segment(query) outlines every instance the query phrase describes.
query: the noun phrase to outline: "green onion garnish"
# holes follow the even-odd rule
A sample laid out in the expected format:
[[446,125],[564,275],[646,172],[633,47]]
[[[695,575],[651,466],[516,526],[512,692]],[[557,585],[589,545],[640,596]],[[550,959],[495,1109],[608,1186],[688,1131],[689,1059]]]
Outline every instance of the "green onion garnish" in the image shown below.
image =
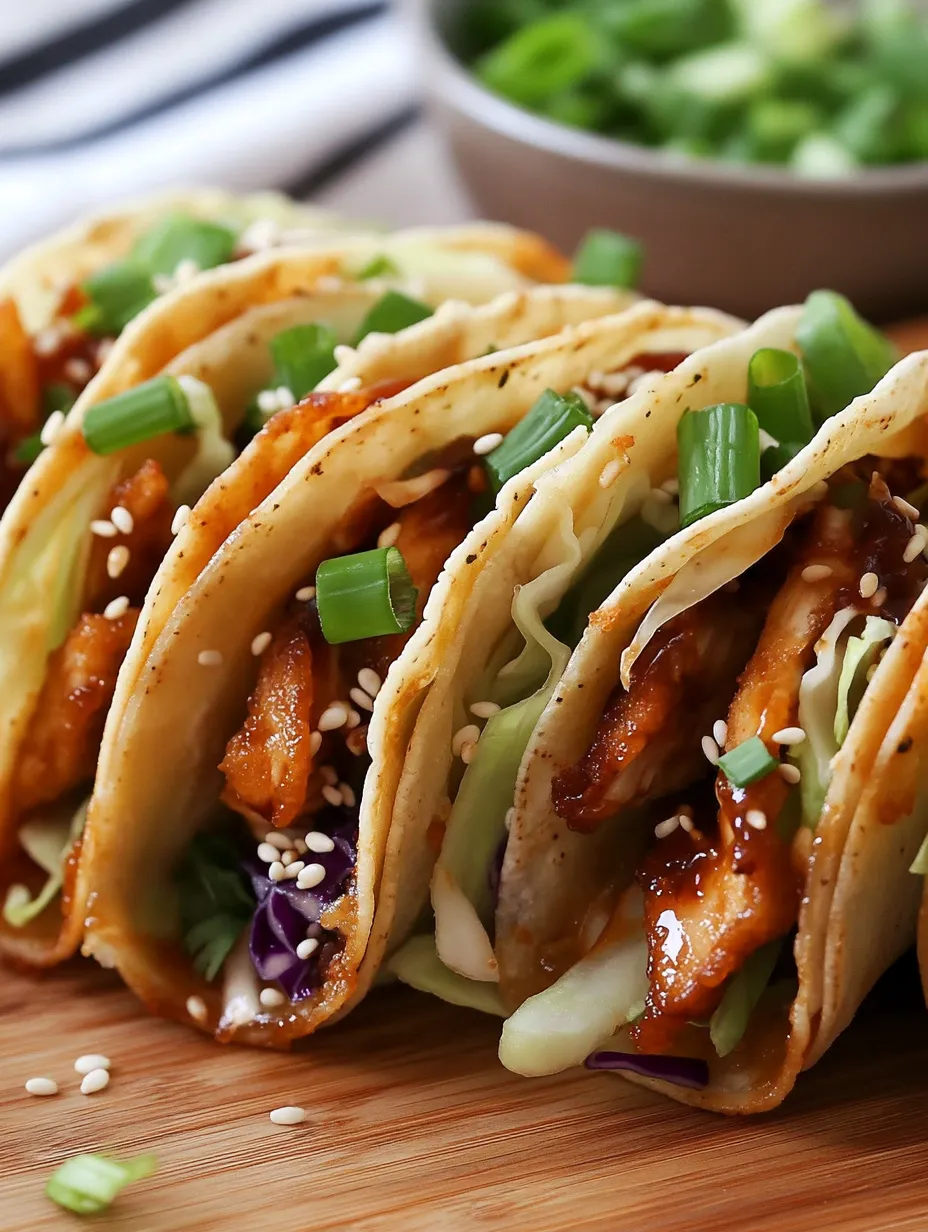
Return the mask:
[[157,1157],[151,1154],[139,1156],[124,1163],[101,1154],[81,1154],[66,1160],[48,1180],[45,1191],[46,1196],[63,1208],[82,1215],[99,1213],[108,1208],[118,1194],[126,1185],[154,1174],[157,1167]]
[[314,389],[318,383],[336,367],[334,349],[338,342],[338,335],[328,325],[312,323],[295,326],[278,334],[271,339],[270,348],[275,367],[275,386],[288,388],[297,401]]
[[370,333],[378,333],[393,334],[431,316],[434,310],[425,303],[405,295],[398,291],[390,290],[373,305],[364,319],[354,342],[359,342]]
[[718,765],[731,784],[737,787],[744,787],[766,776],[776,770],[779,763],[769,752],[760,737],[754,736],[743,742],[719,758]]
[[233,947],[254,915],[255,899],[249,892],[241,870],[241,859],[234,845],[220,834],[201,832],[194,836],[176,873],[175,881],[178,893],[184,948],[191,957],[195,969],[210,983],[215,978]]
[[415,620],[417,593],[401,553],[396,547],[387,547],[334,558],[322,562],[317,569],[315,599],[323,635],[328,643],[336,644],[409,631]]
[[149,270],[136,261],[127,260],[103,268],[83,281],[80,288],[90,301],[73,316],[74,323],[84,332],[97,336],[117,336],[126,325],[158,296]]
[[643,248],[639,242],[622,234],[606,229],[593,229],[586,235],[575,255],[573,269],[573,282],[597,286],[609,286],[625,289],[631,289],[637,286],[643,260]]
[[803,356],[815,409],[821,421],[844,409],[858,396],[869,392],[894,364],[898,357],[895,347],[880,333],[859,317],[847,299],[833,291],[819,290],[809,294],[796,331],[796,338]]
[[507,481],[544,456],[579,425],[592,431],[593,420],[585,401],[574,391],[562,396],[549,388],[542,394],[519,424],[512,429],[501,444],[483,459],[492,491],[497,494]]
[[159,376],[90,408],[84,418],[82,429],[86,444],[97,455],[107,455],[167,433],[192,431],[196,427],[186,396],[177,379],[171,376]]
[[677,428],[680,525],[684,528],[716,510],[741,500],[760,485],[759,425],[753,410],[743,404],[723,403],[697,411],[686,411],[680,420]]
[[133,249],[133,258],[152,274],[173,275],[182,262],[191,261],[202,271],[228,262],[233,255],[237,237],[234,231],[217,223],[182,215],[166,219],[137,241]]
[[401,271],[395,261],[385,254],[379,254],[370,259],[355,275],[357,280],[368,280],[380,277],[398,277]]
[[30,466],[41,453],[45,447],[40,435],[36,433],[22,440],[11,450],[10,457],[13,463],[23,466]]
[[590,72],[600,61],[603,48],[597,35],[581,14],[564,13],[542,18],[518,30],[509,38],[482,58],[476,66],[478,74],[487,86],[517,102],[529,106],[538,105],[552,95],[567,88]]
[[815,433],[802,366],[797,356],[788,351],[771,348],[762,348],[753,355],[749,364],[749,404],[757,417],[759,426],[779,442],[809,442]]

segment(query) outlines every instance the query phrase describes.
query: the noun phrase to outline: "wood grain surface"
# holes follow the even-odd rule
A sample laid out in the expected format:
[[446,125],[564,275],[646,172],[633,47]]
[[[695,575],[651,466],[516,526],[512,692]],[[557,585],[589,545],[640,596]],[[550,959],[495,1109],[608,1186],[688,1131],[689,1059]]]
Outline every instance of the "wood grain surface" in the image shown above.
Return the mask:
[[[108,1213],[84,1225],[141,1232],[330,1232],[499,1230],[637,1232],[887,1232],[928,1227],[925,1137],[928,1124],[928,1026],[912,962],[887,977],[850,1029],[775,1115],[739,1122],[683,1108],[610,1075],[577,1072],[548,1079],[525,1080],[502,1071],[495,1054],[498,1024],[396,987],[376,993],[339,1028],[327,1031],[290,1056],[219,1047],[182,1028],[146,1018],[112,976],[83,964],[38,980],[5,973],[0,994],[0,1226],[6,1232],[56,1232],[81,1225],[42,1196],[45,1179],[66,1156],[83,1150],[159,1154],[159,1174],[126,1190]],[[104,1051],[113,1061],[111,1085],[97,1096],[81,1096],[72,1061],[85,1051]],[[302,1127],[278,1128],[268,1121],[268,1110],[288,1102],[304,1106],[310,1118]],[[45,1073],[59,1080],[60,1095],[46,1100],[25,1095],[23,1081]]]

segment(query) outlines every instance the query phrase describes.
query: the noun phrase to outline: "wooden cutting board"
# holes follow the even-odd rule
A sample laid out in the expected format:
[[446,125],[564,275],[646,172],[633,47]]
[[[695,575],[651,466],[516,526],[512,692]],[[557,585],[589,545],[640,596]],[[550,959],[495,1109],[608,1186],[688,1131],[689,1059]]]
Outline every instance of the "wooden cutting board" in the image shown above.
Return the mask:
[[[851,1028],[775,1115],[736,1121],[680,1107],[611,1075],[577,1072],[548,1079],[525,1080],[504,1072],[494,1055],[499,1024],[397,987],[376,993],[338,1029],[321,1032],[309,1046],[289,1056],[220,1047],[180,1027],[146,1018],[112,975],[79,963],[39,981],[5,974],[0,997],[0,1226],[6,1232],[73,1231],[80,1222],[43,1197],[44,1180],[65,1157],[82,1150],[111,1152],[121,1157],[154,1150],[160,1158],[159,1174],[124,1191],[108,1214],[86,1222],[88,1226],[137,1232],[374,1232],[552,1231],[605,1232],[923,1232],[928,1224],[928,1021],[919,999],[913,962],[886,979]],[[96,1097],[81,1096],[72,1061],[85,1051],[104,1051],[113,1061],[111,1085]],[[273,1126],[268,1111],[288,1102],[307,1108],[309,1122],[291,1129]],[[62,1092],[53,1099],[30,1098],[22,1089],[26,1077],[55,1076]]]

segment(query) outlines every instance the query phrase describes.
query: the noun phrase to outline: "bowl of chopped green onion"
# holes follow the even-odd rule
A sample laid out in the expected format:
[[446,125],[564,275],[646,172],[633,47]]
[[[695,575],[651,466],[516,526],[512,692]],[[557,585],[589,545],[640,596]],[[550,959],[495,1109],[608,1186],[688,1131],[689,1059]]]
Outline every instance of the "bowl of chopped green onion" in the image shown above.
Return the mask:
[[540,231],[570,250],[590,227],[611,227],[644,241],[643,290],[667,301],[707,303],[751,317],[775,304],[801,300],[814,286],[834,286],[877,321],[928,307],[928,250],[923,237],[928,213],[928,13],[918,0],[528,0],[419,0],[431,105],[447,135],[458,166],[483,213]]

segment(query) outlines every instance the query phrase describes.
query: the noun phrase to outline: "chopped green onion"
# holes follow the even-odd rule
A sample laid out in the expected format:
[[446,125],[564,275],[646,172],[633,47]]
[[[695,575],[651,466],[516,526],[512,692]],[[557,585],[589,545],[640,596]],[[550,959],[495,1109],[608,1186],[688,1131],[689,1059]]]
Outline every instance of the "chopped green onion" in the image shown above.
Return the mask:
[[395,261],[385,254],[378,254],[369,260],[355,275],[356,279],[362,281],[382,277],[398,277],[401,271]]
[[65,1161],[50,1178],[45,1189],[46,1196],[63,1208],[81,1215],[96,1214],[108,1208],[121,1190],[128,1184],[151,1175],[157,1170],[157,1157],[149,1154],[121,1163],[111,1157],[99,1154],[80,1154]]
[[90,408],[84,418],[82,429],[86,444],[97,455],[107,455],[167,433],[192,431],[196,427],[186,396],[177,379],[171,376],[158,376]]
[[177,215],[164,220],[136,242],[132,256],[151,274],[173,275],[182,262],[189,261],[195,264],[199,270],[209,269],[228,262],[233,256],[237,237],[234,231],[217,223],[182,215]]
[[10,454],[12,462],[21,466],[30,466],[42,452],[45,447],[40,434],[36,433],[20,441],[13,449]]
[[339,338],[333,329],[324,324],[313,323],[295,326],[278,334],[270,340],[270,348],[275,366],[275,385],[287,387],[297,401],[315,388],[318,383],[336,367],[334,350]]
[[897,353],[890,341],[859,317],[845,297],[832,291],[821,290],[810,293],[795,334],[803,356],[814,405],[821,421],[844,409],[858,396],[870,392],[896,361]]
[[59,409],[66,414],[72,407],[77,399],[72,387],[66,383],[52,382],[42,390],[42,408],[45,419]]
[[766,447],[761,456],[761,479],[766,482],[791,461],[801,450],[805,446],[800,442],[780,443]]
[[744,787],[766,776],[776,770],[780,762],[770,754],[761,737],[755,736],[743,742],[719,758],[718,767],[733,786]]
[[315,599],[323,634],[329,645],[409,631],[415,621],[417,593],[401,553],[396,547],[387,547],[334,558],[322,562],[317,569]]
[[516,31],[511,37],[480,59],[476,67],[478,74],[487,86],[513,100],[527,106],[539,105],[551,96],[569,87],[592,70],[600,60],[602,51],[597,35],[582,15],[565,13],[542,18]]
[[594,229],[587,234],[575,255],[573,269],[573,281],[589,285],[611,286],[623,289],[632,289],[638,285],[644,253],[642,245],[634,239],[607,229]]
[[221,834],[202,832],[194,836],[176,873],[175,881],[178,892],[184,947],[197,971],[209,982],[216,977],[231,950],[251,919],[255,908],[255,901],[249,892],[241,870],[241,861],[235,846]]
[[740,1042],[747,1028],[751,1014],[768,984],[782,947],[782,941],[778,939],[760,948],[748,957],[744,964],[726,983],[722,999],[712,1016],[709,1024],[710,1038],[719,1058],[730,1054]]
[[139,263],[130,259],[105,267],[83,281],[81,289],[90,301],[73,316],[74,323],[84,332],[97,336],[115,336],[121,333],[125,326],[157,297],[150,271]]
[[814,428],[802,366],[798,357],[791,352],[772,348],[762,348],[753,355],[749,364],[749,405],[756,415],[760,427],[779,442],[806,443],[812,439]]
[[431,316],[434,310],[428,305],[394,290],[386,292],[370,309],[362,323],[355,340],[357,344],[370,333],[393,334]]
[[715,511],[743,499],[760,485],[760,450],[758,420],[753,410],[743,404],[723,403],[697,411],[686,411],[680,420],[677,428],[680,525],[684,528]]
[[585,402],[578,394],[571,392],[563,396],[549,388],[542,394],[522,420],[508,434],[503,442],[485,457],[484,462],[492,491],[497,494],[507,481],[544,456],[579,426],[592,430],[593,420]]

